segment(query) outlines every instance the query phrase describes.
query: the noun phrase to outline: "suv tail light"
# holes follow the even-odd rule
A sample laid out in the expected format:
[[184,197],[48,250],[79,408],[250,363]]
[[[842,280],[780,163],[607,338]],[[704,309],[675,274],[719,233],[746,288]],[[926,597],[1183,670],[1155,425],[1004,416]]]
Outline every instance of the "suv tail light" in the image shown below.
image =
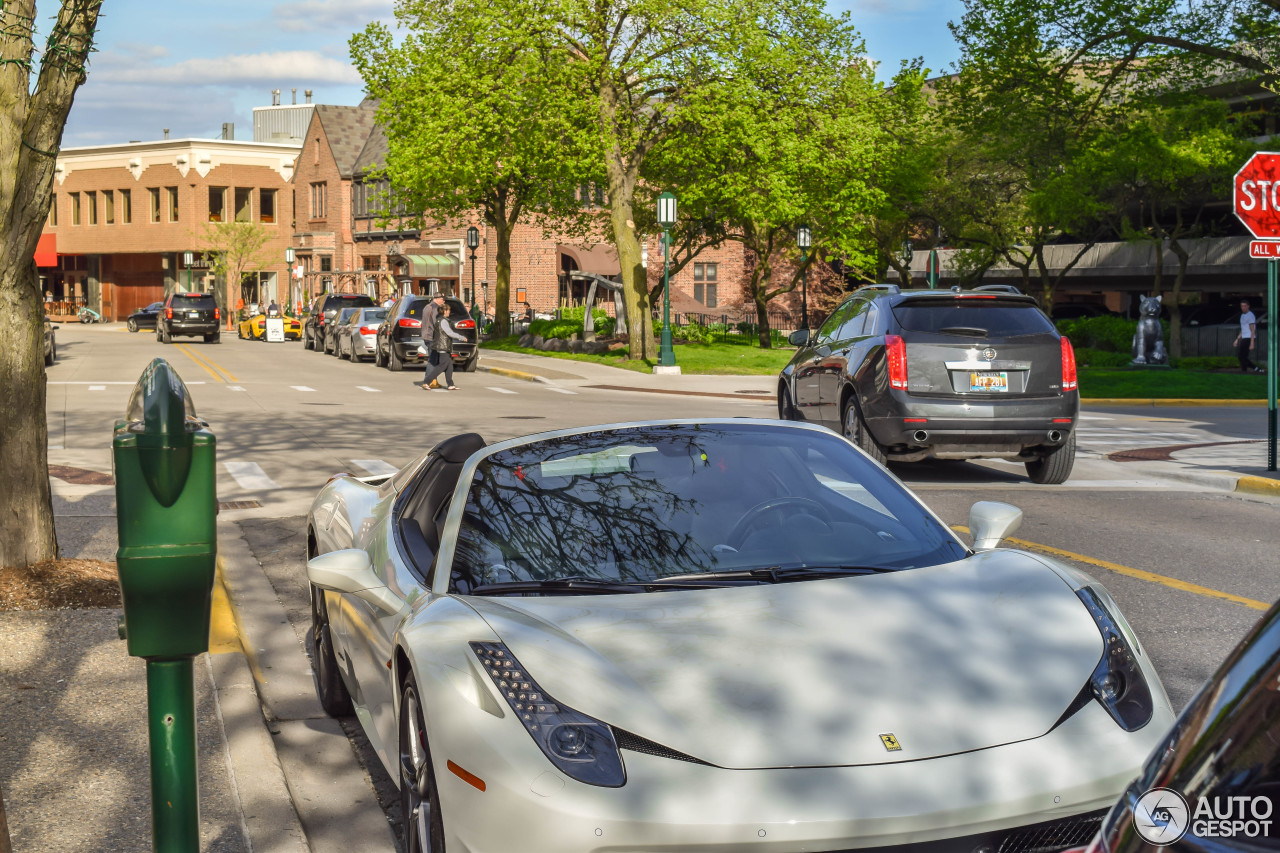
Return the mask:
[[1078,382],[1076,364],[1073,347],[1068,338],[1064,336],[1061,340],[1062,372],[1062,382],[1061,386],[1063,391],[1078,390]]
[[362,326],[359,331],[361,335],[375,335],[378,330],[378,326]]
[[172,319],[173,315],[173,311],[171,307],[166,307],[165,311],[165,315],[166,319]]
[[476,324],[473,320],[468,319],[459,321],[454,326],[455,329],[474,329]]
[[220,309],[216,307],[215,306],[215,310],[214,314],[215,320],[220,320]]
[[404,328],[421,328],[421,321],[416,319],[408,318],[402,318],[398,320],[397,326]]
[[899,335],[886,335],[885,338],[890,384],[892,388],[906,390],[908,375],[904,340]]

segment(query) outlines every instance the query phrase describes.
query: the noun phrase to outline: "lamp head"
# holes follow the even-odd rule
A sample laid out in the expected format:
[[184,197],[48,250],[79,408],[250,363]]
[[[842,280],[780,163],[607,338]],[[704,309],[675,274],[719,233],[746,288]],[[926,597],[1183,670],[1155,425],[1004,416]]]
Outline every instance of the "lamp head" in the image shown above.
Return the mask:
[[666,230],[672,228],[676,224],[677,208],[676,196],[668,192],[664,192],[657,198],[657,221],[660,227]]

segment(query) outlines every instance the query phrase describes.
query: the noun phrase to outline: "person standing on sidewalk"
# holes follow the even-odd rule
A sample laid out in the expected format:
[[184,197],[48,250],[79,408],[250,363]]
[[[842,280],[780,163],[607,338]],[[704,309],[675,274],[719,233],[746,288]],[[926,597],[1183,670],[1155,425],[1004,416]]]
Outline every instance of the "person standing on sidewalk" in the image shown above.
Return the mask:
[[1251,310],[1250,301],[1242,298],[1240,305],[1242,313],[1240,319],[1241,330],[1234,343],[1237,347],[1238,360],[1242,372],[1261,373],[1265,372],[1251,361],[1251,354],[1257,339],[1257,318]]
[[[433,295],[424,312],[422,327],[422,345],[430,354],[434,337],[434,331],[438,325],[442,310],[446,305],[443,293],[438,292]],[[432,380],[425,380],[422,387],[427,387],[431,385]]]
[[431,364],[423,381],[421,387],[425,389],[443,372],[448,390],[458,390],[458,386],[453,384],[453,370],[452,353],[454,340],[465,341],[465,337],[459,334],[450,327],[448,320],[451,309],[447,304],[441,304],[430,344],[431,358],[435,361]]

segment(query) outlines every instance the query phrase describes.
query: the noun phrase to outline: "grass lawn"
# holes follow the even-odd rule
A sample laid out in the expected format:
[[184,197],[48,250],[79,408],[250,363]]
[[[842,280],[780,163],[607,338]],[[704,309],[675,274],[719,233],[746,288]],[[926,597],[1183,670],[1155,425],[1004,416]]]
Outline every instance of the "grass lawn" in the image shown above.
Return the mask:
[[[706,344],[674,344],[675,360],[684,374],[753,375],[773,375],[779,373],[794,354],[795,349],[785,348],[765,350],[749,342],[730,342]],[[518,352],[577,361],[586,361],[651,374],[654,361],[628,361],[623,353],[596,355],[562,352],[548,352],[518,346],[514,336],[482,343],[482,349],[489,351]]]
[[1099,398],[1125,398],[1152,399],[1169,398],[1202,399],[1265,399],[1267,395],[1266,376],[1227,372],[1197,371],[1161,368],[1142,369],[1108,368],[1081,368],[1078,373],[1082,399]]

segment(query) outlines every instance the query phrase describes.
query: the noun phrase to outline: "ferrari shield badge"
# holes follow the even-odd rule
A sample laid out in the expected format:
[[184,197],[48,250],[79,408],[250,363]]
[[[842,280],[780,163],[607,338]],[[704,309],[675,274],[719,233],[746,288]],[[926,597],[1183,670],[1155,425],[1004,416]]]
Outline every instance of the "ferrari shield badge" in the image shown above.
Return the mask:
[[900,751],[902,748],[894,733],[885,733],[879,735],[880,739],[888,752]]

